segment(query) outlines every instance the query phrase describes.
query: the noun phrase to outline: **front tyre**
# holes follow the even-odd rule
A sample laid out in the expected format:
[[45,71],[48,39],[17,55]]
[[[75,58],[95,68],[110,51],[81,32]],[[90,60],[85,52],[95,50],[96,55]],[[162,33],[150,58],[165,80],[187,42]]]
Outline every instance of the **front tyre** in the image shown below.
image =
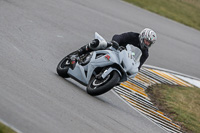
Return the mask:
[[93,96],[100,95],[108,91],[114,87],[120,80],[120,76],[117,71],[112,71],[108,76],[103,79],[99,80],[101,79],[97,79],[94,77],[92,77],[87,87],[87,93]]
[[69,78],[69,75],[67,73],[70,66],[69,59],[69,57],[67,56],[63,58],[59,63],[57,67],[57,71],[58,75],[64,78]]

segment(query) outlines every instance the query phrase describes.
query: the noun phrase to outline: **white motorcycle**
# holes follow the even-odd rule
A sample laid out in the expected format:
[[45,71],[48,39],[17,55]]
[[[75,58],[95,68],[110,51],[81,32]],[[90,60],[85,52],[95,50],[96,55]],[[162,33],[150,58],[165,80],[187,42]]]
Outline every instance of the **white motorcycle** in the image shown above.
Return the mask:
[[[120,48],[116,49],[112,46],[107,48],[104,50],[100,50],[94,51],[80,57],[75,53],[67,56],[61,60],[57,67],[57,71],[58,75],[64,78],[68,78],[70,77],[82,84],[86,86],[87,86],[87,93],[93,96],[99,95],[104,93],[108,91],[121,82],[127,81],[128,76],[129,77],[134,77],[138,72],[138,68],[140,64],[140,58],[142,54],[141,50],[138,48],[132,45],[127,44],[126,48],[118,47]],[[103,37],[102,37],[97,33],[95,33],[95,39],[98,39],[100,43],[107,43]]]

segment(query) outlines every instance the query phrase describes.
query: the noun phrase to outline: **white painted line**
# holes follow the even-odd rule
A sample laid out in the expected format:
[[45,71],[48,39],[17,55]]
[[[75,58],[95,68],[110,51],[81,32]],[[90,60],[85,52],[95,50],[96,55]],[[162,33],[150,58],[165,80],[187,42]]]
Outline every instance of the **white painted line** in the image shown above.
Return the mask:
[[158,67],[144,64],[143,66],[147,68],[150,68],[159,70],[167,72],[173,74],[179,75],[193,79],[200,80],[199,78],[192,76],[181,73],[170,70]]
[[61,35],[57,35],[58,38],[65,38]]
[[2,123],[13,130],[18,133],[22,133],[22,132],[13,126],[9,124],[0,118],[0,122]]
[[175,75],[173,76],[175,76],[193,85],[199,88],[200,88],[200,80],[191,79],[189,78],[178,75],[173,74]]

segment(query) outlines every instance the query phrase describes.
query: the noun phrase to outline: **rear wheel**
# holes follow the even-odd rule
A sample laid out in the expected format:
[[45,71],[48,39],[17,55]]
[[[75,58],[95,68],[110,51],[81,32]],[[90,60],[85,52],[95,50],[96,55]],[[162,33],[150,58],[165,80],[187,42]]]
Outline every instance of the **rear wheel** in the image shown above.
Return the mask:
[[91,78],[87,87],[87,93],[93,96],[100,95],[108,91],[114,87],[120,80],[120,77],[117,71],[112,71],[108,76],[103,79],[98,79],[94,77]]
[[69,57],[67,56],[63,58],[59,63],[57,67],[57,71],[58,75],[64,78],[68,78],[69,76],[67,73],[70,66]]

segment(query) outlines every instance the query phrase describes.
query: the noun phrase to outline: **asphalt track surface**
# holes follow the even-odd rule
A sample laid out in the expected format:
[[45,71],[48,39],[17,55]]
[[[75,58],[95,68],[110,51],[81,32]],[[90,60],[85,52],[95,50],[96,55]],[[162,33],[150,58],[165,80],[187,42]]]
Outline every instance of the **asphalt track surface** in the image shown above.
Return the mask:
[[149,27],[155,30],[158,35],[158,40],[154,47],[150,48],[150,56],[146,64],[165,68],[200,78],[200,43],[199,45],[200,32],[186,26],[149,12],[119,0],[33,0],[0,0],[0,97],[0,118],[23,133],[86,133],[90,132],[103,133],[119,133],[123,132],[128,133],[159,133],[166,132],[154,124],[122,101],[111,91],[103,95],[96,97],[89,96],[85,91],[85,88],[72,80],[65,80],[56,75],[56,67],[59,61],[67,54],[92,40],[96,31],[109,41],[115,33],[120,33],[128,31],[133,31],[140,32],[144,27]]

